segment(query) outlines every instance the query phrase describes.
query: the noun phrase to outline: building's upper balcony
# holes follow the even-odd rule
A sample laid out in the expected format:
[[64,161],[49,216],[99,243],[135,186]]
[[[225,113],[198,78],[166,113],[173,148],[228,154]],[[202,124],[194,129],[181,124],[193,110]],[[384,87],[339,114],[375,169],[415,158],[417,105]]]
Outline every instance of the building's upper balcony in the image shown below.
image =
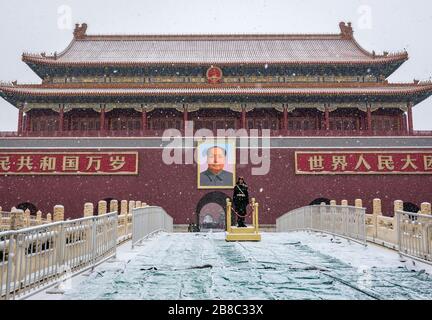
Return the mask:
[[[405,130],[375,130],[371,131],[365,130],[272,130],[254,129],[245,131],[251,136],[257,135],[261,136],[280,137],[357,137],[389,137],[393,136],[397,137],[410,136],[428,136],[432,137],[432,130],[415,130],[408,132]],[[0,132],[0,138],[17,137],[65,137],[163,137],[165,130],[152,130],[107,130],[103,131],[97,130],[75,131],[44,131],[30,132],[4,131]],[[210,130],[215,135],[219,134],[217,130]],[[178,131],[184,136],[185,133],[183,129]],[[193,130],[194,135],[198,130]],[[188,136],[189,132],[185,135]]]

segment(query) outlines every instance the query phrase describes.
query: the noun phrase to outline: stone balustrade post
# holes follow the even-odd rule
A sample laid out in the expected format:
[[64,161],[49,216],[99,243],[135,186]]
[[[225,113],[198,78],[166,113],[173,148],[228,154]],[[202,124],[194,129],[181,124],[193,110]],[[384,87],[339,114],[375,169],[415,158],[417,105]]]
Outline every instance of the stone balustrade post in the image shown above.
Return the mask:
[[135,201],[131,200],[130,202],[129,200],[129,209],[128,214],[130,214],[130,216],[133,212],[134,207],[135,209]]
[[382,206],[381,199],[377,198],[373,199],[373,212],[372,214],[376,216],[381,215],[382,215]]
[[107,202],[103,200],[102,200],[98,202],[98,215],[102,215],[107,213]]
[[48,213],[46,218],[47,222],[47,223],[51,223],[52,221],[52,217],[51,213]]
[[24,211],[13,207],[11,210],[10,226],[10,230],[18,230],[24,228],[25,224]]
[[110,212],[117,212],[118,214],[118,201],[116,200],[111,200],[110,203]]
[[39,210],[36,214],[36,223],[37,225],[41,225],[42,223],[42,212],[40,211]]
[[400,245],[399,244],[399,238],[400,230],[399,221],[399,217],[397,214],[398,211],[403,211],[403,201],[401,200],[395,200],[394,203],[394,213],[393,220],[394,232],[396,232],[396,244]]
[[422,204],[421,202],[421,214],[427,215],[431,215],[431,203],[427,202],[423,202]]
[[136,201],[135,206],[137,208],[141,208],[142,206],[142,202],[140,201]]
[[54,205],[54,211],[53,218],[54,222],[63,221],[64,221],[64,206],[60,205],[56,205],[55,207]]
[[128,211],[128,204],[127,200],[122,200],[121,203],[121,207],[120,214],[123,215],[127,215]]
[[382,216],[382,204],[381,199],[377,198],[373,199],[373,207],[372,216],[373,230],[373,234],[374,238],[377,238],[378,236],[378,216]]
[[94,207],[93,203],[89,203],[89,202],[84,204],[84,217],[89,217],[94,215]]
[[31,224],[30,217],[31,213],[29,209],[26,209],[24,212],[24,219],[25,227],[29,227]]
[[395,200],[394,203],[394,215],[396,215],[396,212],[399,211],[403,211],[403,201],[401,200]]

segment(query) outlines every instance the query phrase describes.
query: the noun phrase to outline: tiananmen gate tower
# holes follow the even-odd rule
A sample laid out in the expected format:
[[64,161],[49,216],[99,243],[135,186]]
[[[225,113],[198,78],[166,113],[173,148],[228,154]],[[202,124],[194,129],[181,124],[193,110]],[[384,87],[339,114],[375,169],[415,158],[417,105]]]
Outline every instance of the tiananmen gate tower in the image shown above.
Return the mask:
[[252,195],[260,202],[262,223],[272,225],[281,214],[305,205],[345,199],[352,203],[360,197],[368,210],[376,197],[383,199],[383,214],[391,214],[394,200],[403,200],[407,210],[418,211],[420,203],[429,199],[432,193],[432,132],[414,130],[412,109],[432,94],[432,82],[391,83],[387,80],[408,58],[408,52],[378,54],[365,49],[354,39],[352,24],[340,22],[338,34],[174,35],[88,35],[86,24],[76,25],[71,43],[60,53],[23,54],[22,59],[43,81],[39,84],[0,83],[0,96],[19,110],[18,131],[0,133],[0,205],[5,208],[18,207],[47,212],[56,204],[64,204],[67,218],[81,217],[83,204],[106,199],[141,199],[161,206],[174,217],[174,224],[200,223],[201,209],[212,203],[225,207],[225,199],[232,196],[232,188],[198,188],[196,164],[166,164],[161,160],[165,143],[161,138],[166,129],[176,129],[186,135],[185,123],[192,122],[194,130],[207,129],[215,133],[219,129],[226,129],[266,132],[270,142],[270,168],[266,175],[251,175],[251,164],[235,164],[236,176],[244,176]]

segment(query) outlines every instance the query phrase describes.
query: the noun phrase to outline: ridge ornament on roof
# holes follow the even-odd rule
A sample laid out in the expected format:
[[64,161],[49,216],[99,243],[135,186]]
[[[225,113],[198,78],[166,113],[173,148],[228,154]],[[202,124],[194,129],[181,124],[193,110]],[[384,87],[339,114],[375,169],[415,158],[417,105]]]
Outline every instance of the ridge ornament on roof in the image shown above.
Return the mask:
[[339,25],[341,31],[341,35],[343,39],[345,39],[349,40],[353,38],[353,30],[351,22],[346,23],[344,22],[340,22]]
[[84,39],[86,36],[86,32],[88,27],[89,26],[85,23],[81,24],[77,24],[75,25],[75,29],[73,33],[75,39]]

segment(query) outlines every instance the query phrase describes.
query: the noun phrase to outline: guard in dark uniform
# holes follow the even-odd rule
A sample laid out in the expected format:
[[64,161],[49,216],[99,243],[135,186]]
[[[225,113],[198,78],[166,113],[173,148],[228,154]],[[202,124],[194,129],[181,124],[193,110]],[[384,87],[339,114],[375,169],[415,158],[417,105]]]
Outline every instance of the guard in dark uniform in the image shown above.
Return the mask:
[[245,224],[246,209],[249,202],[248,187],[246,183],[245,182],[243,177],[239,177],[236,184],[234,188],[233,201],[233,207],[234,209],[237,214],[237,219],[238,227],[247,227]]

